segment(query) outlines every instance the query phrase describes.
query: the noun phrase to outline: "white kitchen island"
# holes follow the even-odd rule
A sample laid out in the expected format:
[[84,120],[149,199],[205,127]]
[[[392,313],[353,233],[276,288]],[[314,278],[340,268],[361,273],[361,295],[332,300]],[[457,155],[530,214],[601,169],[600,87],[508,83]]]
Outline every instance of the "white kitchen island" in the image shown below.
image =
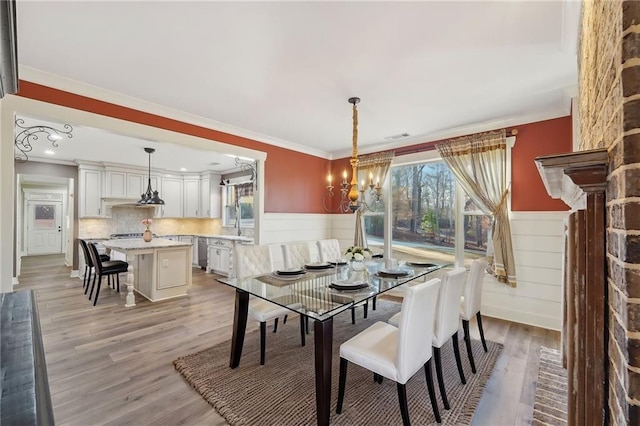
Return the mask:
[[105,241],[103,245],[107,248],[125,253],[129,264],[127,276],[127,293],[125,303],[126,308],[135,306],[134,290],[151,301],[157,301],[187,295],[187,289],[192,283],[192,244],[188,242],[156,238],[147,243],[141,238],[133,239],[118,239]]

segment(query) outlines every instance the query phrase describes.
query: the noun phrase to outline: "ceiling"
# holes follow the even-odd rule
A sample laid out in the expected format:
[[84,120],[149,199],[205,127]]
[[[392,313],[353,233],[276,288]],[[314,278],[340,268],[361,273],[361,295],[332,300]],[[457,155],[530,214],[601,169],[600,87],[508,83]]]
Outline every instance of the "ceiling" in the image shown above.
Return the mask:
[[[21,1],[17,3],[18,25],[18,52],[21,76],[61,78],[177,111],[214,123],[217,129],[328,158],[349,156],[352,129],[350,97],[359,96],[359,146],[364,153],[443,137],[568,115],[571,96],[575,96],[577,77],[576,51],[580,5],[579,1],[312,2],[96,1]],[[389,139],[407,132],[408,138]]]

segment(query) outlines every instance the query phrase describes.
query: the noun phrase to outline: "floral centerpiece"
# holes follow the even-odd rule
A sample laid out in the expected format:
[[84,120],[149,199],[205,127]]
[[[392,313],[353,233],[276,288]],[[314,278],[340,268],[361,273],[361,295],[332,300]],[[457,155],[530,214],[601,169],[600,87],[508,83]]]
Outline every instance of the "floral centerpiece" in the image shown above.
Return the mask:
[[369,248],[365,248],[358,246],[351,246],[346,250],[344,254],[347,259],[351,261],[352,268],[355,270],[359,270],[364,269],[364,265],[363,260],[372,258],[372,252]]
[[146,218],[141,221],[141,222],[146,228],[144,232],[143,233],[143,240],[147,242],[149,242],[153,239],[153,234],[150,229],[150,225],[154,222],[151,218]]

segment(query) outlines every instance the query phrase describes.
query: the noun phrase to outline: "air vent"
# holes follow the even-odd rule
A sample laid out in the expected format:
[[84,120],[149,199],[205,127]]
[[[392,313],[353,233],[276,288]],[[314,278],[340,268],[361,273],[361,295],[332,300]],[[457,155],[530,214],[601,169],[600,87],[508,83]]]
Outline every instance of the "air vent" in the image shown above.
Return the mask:
[[386,140],[395,140],[405,138],[410,136],[409,134],[405,132],[405,133],[385,137]]

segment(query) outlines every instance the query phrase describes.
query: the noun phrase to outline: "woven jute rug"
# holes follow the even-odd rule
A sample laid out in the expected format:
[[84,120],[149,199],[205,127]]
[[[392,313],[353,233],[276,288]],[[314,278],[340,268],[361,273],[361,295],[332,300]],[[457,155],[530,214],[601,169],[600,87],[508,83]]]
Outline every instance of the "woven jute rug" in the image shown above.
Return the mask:
[[[306,347],[300,347],[299,322],[298,318],[290,318],[286,325],[280,325],[276,334],[268,328],[266,362],[264,366],[259,366],[259,332],[246,333],[240,366],[235,369],[229,369],[230,340],[200,352],[182,357],[174,361],[175,367],[194,388],[232,425],[316,425],[316,419],[313,332],[308,335]],[[401,308],[399,304],[380,300],[376,311],[369,310],[369,319],[362,319],[362,308],[358,309],[357,325],[352,325],[349,310],[334,317],[334,329],[331,425],[402,425],[395,382],[385,379],[381,385],[374,382],[372,373],[354,364],[349,364],[343,411],[339,416],[335,412],[337,395],[339,360],[339,345],[376,321],[385,321]],[[444,410],[438,389],[433,360],[432,369],[443,425],[469,425],[495,363],[502,350],[502,345],[487,340],[489,351],[485,353],[479,341],[472,341],[478,373],[472,375],[464,347],[464,340],[459,340],[467,384],[461,384],[456,367],[451,342],[446,343],[442,350],[446,388],[451,410]],[[424,372],[421,368],[407,384],[410,418],[412,423],[421,425],[436,424],[429,401]]]
[[541,346],[541,349],[534,404],[533,425],[567,425],[567,372],[562,366],[560,351]]

